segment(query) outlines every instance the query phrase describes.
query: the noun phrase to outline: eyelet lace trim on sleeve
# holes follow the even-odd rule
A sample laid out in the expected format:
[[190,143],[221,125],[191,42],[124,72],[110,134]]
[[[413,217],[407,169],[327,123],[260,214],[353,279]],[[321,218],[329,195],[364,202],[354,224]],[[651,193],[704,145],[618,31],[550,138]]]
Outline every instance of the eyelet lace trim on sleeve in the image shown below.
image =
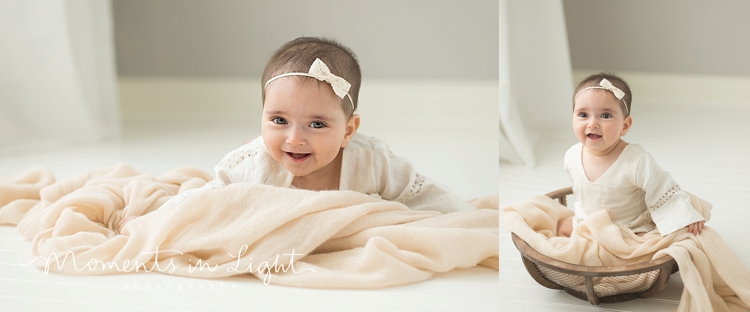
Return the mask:
[[414,174],[416,174],[415,178],[409,190],[409,191],[404,198],[404,202],[413,196],[421,192],[421,190],[425,180],[425,177],[421,174],[417,172]]
[[652,206],[647,209],[651,212],[652,212],[657,210],[662,207],[665,203],[671,199],[674,194],[680,191],[681,191],[681,189],[679,185],[675,185],[663,194],[661,198]]
[[256,147],[256,148],[238,151],[230,156],[226,158],[219,163],[219,166],[228,169],[232,169],[234,168],[246,159],[250,157],[258,154],[264,151],[264,148],[260,147]]
[[218,179],[214,179],[214,180],[208,182],[207,185],[212,189],[216,189],[221,188],[225,186],[225,183],[222,181]]

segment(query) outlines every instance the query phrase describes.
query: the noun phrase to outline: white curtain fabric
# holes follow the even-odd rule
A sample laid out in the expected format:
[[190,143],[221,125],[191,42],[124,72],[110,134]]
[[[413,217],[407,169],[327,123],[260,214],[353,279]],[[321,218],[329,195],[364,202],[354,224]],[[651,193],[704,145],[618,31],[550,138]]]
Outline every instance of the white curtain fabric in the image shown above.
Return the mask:
[[534,0],[500,0],[500,117],[500,158],[510,162],[535,166],[534,144],[540,137],[557,136],[570,132],[570,124],[568,116],[572,113],[572,75],[562,1]]
[[116,70],[114,51],[111,1],[87,0],[49,1],[43,0],[2,0],[0,4],[0,155],[27,150],[37,150],[74,143],[89,142],[120,134],[121,128],[121,115],[117,97]]

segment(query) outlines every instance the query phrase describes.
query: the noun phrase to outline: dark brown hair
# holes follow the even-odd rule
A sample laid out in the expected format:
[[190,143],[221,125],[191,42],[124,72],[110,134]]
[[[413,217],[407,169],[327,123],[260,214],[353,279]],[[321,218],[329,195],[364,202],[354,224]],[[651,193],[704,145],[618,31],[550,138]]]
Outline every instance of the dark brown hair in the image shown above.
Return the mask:
[[[361,73],[357,58],[353,51],[335,40],[315,37],[300,37],[285,44],[275,52],[268,62],[262,76],[261,87],[263,88],[268,80],[275,76],[286,73],[299,72],[306,73],[316,58],[321,59],[329,68],[332,73],[343,78],[352,85],[348,91],[353,103],[349,104],[349,98],[345,96],[342,100],[342,106],[347,116],[351,116],[358,106],[358,94],[361,83]],[[262,98],[265,101],[265,89],[263,89]]]
[[575,97],[579,91],[587,87],[593,87],[598,86],[602,79],[607,79],[614,86],[625,92],[623,99],[625,103],[621,103],[621,110],[625,113],[625,117],[629,116],[631,112],[631,108],[632,94],[628,84],[620,77],[608,72],[603,72],[601,73],[591,75],[581,81],[576,88],[574,92],[573,103],[575,106]]

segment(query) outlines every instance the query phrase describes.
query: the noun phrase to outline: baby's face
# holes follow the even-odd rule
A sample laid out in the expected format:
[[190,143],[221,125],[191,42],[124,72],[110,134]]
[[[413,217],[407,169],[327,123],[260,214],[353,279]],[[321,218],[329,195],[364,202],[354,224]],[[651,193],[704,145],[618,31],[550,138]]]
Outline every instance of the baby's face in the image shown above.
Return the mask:
[[262,136],[267,149],[272,158],[298,177],[306,177],[311,174],[331,172],[329,166],[338,155],[341,148],[345,147],[356,130],[352,123],[352,118],[347,118],[341,105],[342,99],[336,96],[329,84],[306,77],[285,77],[272,82],[267,86],[262,118]]
[[574,105],[574,112],[572,122],[574,132],[577,138],[589,151],[595,155],[606,155],[614,149],[620,138],[626,134],[632,121],[631,116],[625,117],[620,105],[621,101],[616,98],[610,91],[598,89],[590,89],[582,92],[576,97]]

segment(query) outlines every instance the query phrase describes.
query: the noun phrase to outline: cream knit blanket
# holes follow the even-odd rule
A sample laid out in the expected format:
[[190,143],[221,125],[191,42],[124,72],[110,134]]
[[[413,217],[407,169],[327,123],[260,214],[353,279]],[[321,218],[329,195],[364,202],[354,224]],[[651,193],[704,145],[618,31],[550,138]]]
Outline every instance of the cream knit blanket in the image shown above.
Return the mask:
[[[742,265],[741,261],[724,242],[718,233],[707,225],[699,236],[695,236],[682,229],[664,237],[655,231],[650,232],[642,237],[635,236],[629,229],[613,224],[605,210],[591,215],[575,228],[570,238],[564,237],[555,237],[557,220],[574,215],[573,211],[546,196],[536,196],[522,202],[505,207],[502,212],[503,223],[508,230],[515,233],[537,251],[552,258],[574,264],[598,266],[622,265],[650,260],[668,254],[674,258],[679,266],[684,288],[678,311],[750,311],[750,271]],[[691,195],[692,204],[708,221],[711,208],[710,204]]]
[[[497,208],[445,214],[425,211],[413,211],[398,203],[385,201],[350,191],[316,192],[247,184],[234,184],[219,189],[200,191],[176,205],[160,206],[175,194],[204,185],[212,176],[196,168],[179,168],[156,178],[140,174],[127,165],[119,164],[57,181],[48,169],[37,167],[9,179],[0,179],[0,224],[15,224],[21,234],[32,240],[33,264],[52,272],[88,275],[151,271],[193,277],[222,277],[249,273],[268,283],[307,287],[336,288],[373,288],[410,283],[427,279],[435,273],[481,265],[498,269],[498,239],[499,214]],[[119,235],[115,230],[124,215],[141,216],[130,222]]]

